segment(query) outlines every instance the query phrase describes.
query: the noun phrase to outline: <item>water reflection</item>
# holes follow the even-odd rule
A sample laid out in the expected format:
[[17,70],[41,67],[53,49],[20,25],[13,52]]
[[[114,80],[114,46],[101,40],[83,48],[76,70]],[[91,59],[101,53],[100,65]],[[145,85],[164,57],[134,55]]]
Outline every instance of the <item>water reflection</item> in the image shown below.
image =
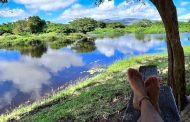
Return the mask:
[[87,37],[86,39],[80,40],[75,43],[71,46],[71,49],[77,51],[79,53],[85,53],[94,51],[96,49],[95,42],[93,39],[88,39]]
[[28,94],[31,94],[33,99],[38,99],[41,95],[41,90],[44,85],[51,85],[51,84],[50,80],[52,76],[52,72],[54,74],[58,72],[59,71],[63,70],[72,66],[76,67],[79,66],[83,66],[84,64],[82,58],[78,55],[73,52],[69,51],[61,50],[55,50],[49,49],[46,54],[42,55],[42,57],[40,58],[33,58],[29,56],[22,56],[17,60],[10,61],[6,60],[0,60],[0,87],[7,87],[7,83],[11,83],[9,85],[10,88],[11,86],[11,90],[16,90],[13,92],[8,91],[1,95],[0,102],[0,108],[6,105],[11,103],[12,100],[15,96],[17,91]]
[[118,31],[119,32],[103,32],[96,34],[88,34],[92,37],[101,39],[99,38],[117,38],[125,35],[126,33]]
[[135,36],[132,34],[130,34],[119,38],[109,39],[111,38],[97,39],[95,43],[98,50],[103,54],[108,57],[115,55],[115,51],[118,51],[124,54],[132,55],[136,52],[142,53],[146,53],[150,48],[154,47],[163,43],[163,42],[160,41],[154,38],[156,37],[152,35],[139,35],[135,34]]
[[17,49],[22,53],[20,54],[26,55],[30,55],[28,56],[40,58],[43,54],[47,52],[47,46],[43,45],[38,46],[40,47],[30,48],[21,48]]
[[65,70],[63,69],[68,68],[72,66],[76,67],[77,66],[82,66],[84,65],[83,61],[81,57],[75,53],[70,51],[57,50],[49,49],[47,53],[45,54],[40,58],[35,58],[35,59],[28,56],[22,58],[24,59],[21,59],[25,61],[26,62],[30,62],[28,63],[35,64],[37,66],[42,66],[44,68],[49,69],[47,70],[53,73],[55,73],[61,70]]
[[16,95],[16,94],[15,90],[12,90],[8,91],[1,95],[0,104],[0,109],[2,109],[6,107],[6,105],[11,105],[12,98],[13,99]]
[[140,40],[144,42],[149,42],[150,40],[150,36],[148,36],[146,35],[147,38],[145,40],[145,34],[143,33],[135,33],[134,35],[137,40]]
[[50,75],[46,70],[42,68],[37,66],[34,64],[20,60],[21,61],[0,61],[0,82],[10,81],[12,82],[14,87],[18,89],[22,92],[27,93],[31,92],[36,91],[36,93],[39,93],[35,90],[39,90],[43,84],[48,84],[49,78],[50,80]]

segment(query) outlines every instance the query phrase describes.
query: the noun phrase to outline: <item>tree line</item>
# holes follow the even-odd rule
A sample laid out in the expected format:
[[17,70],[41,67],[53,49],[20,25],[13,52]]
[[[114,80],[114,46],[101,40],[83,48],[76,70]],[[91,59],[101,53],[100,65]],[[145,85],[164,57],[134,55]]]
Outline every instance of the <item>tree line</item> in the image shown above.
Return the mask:
[[22,35],[28,33],[34,34],[46,32],[55,32],[68,34],[71,33],[82,33],[86,34],[86,33],[94,30],[97,28],[107,28],[105,27],[114,28],[125,28],[125,25],[119,22],[106,23],[102,21],[98,21],[91,18],[82,18],[76,19],[70,22],[68,23],[70,24],[63,24],[53,23],[49,21],[46,21],[42,19],[38,16],[32,16],[28,18],[23,20],[19,20],[15,22],[9,23],[4,24],[0,25],[0,35],[1,35],[5,33],[15,34]]

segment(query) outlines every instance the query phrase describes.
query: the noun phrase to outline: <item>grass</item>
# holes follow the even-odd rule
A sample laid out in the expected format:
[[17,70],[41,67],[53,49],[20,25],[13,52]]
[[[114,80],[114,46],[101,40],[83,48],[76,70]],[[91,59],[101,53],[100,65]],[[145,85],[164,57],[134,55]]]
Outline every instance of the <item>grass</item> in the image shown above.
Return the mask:
[[[69,122],[69,121],[73,122],[84,121],[101,121],[105,120],[116,121],[121,121],[122,111],[125,109],[130,90],[127,80],[126,70],[130,67],[137,68],[142,65],[157,65],[160,72],[160,75],[166,82],[167,78],[167,54],[154,54],[150,55],[144,55],[118,61],[110,66],[105,70],[101,73],[91,78],[87,79],[82,82],[79,82],[74,85],[69,86],[69,87],[54,94],[47,98],[29,105],[24,105],[19,108],[15,109],[11,112],[0,116],[0,121],[4,122],[12,118],[25,122],[29,121],[36,122],[40,121],[42,122],[65,121]],[[188,82],[187,85],[187,93],[190,94],[190,88],[189,81],[190,77],[189,74],[190,70],[190,66],[188,62],[190,58],[189,54],[190,52],[190,47],[184,47],[186,55],[186,70],[187,74],[186,78]]]
[[[126,27],[124,28],[98,28],[91,32],[89,33],[94,34],[99,34],[101,36],[102,34],[106,34],[106,36],[111,36],[112,38],[113,33],[127,33],[125,32],[132,33],[142,33],[146,34],[157,33],[165,33],[164,25],[160,22],[156,22],[146,25],[139,25],[139,23],[135,23],[130,25],[126,25]],[[179,31],[182,32],[190,32],[190,23],[186,22],[179,22]],[[110,35],[107,34],[111,33],[110,34]]]
[[52,32],[50,33],[32,34],[19,35],[5,34],[1,36],[0,37],[0,48],[10,48],[27,47],[35,47],[41,45],[49,45],[55,48],[63,47],[74,42],[78,40],[87,37],[83,34],[79,33],[72,33],[68,35],[59,33]]

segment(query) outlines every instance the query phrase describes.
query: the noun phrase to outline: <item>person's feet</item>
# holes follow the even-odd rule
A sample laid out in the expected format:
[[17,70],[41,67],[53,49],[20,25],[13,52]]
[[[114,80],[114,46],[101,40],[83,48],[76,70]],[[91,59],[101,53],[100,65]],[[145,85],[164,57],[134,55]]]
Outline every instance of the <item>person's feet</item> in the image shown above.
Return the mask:
[[134,108],[140,110],[139,105],[140,100],[143,96],[147,96],[145,89],[144,84],[142,80],[142,76],[139,71],[130,68],[129,70],[128,68],[128,80],[131,87],[134,93],[133,104]]
[[146,92],[148,96],[149,97],[152,104],[157,111],[160,112],[158,101],[159,101],[160,87],[160,81],[156,78],[158,77],[152,76],[150,77],[144,82],[145,86]]

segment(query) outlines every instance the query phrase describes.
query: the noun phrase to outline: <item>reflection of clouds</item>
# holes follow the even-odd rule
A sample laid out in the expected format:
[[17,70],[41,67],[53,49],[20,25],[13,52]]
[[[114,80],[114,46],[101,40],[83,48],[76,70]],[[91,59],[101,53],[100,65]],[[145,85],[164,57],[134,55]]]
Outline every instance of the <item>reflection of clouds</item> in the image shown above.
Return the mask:
[[37,91],[34,89],[40,89],[44,83],[44,85],[45,85],[49,84],[49,80],[51,77],[51,73],[50,75],[49,70],[54,73],[61,70],[65,68],[68,68],[72,66],[82,66],[83,64],[81,57],[80,57],[74,53],[66,51],[56,50],[51,50],[51,49],[39,59],[26,56],[22,57],[20,60],[16,61],[0,61],[0,82],[7,81],[12,81],[12,82],[16,88],[17,88],[22,92],[26,93],[34,91]]
[[11,105],[12,98],[15,97],[15,92],[13,91],[9,91],[5,93],[4,93],[2,97],[1,95],[0,104],[0,109],[1,109],[6,105]]
[[28,57],[24,57],[23,60],[25,60],[29,62],[31,62],[35,64],[40,65],[44,67],[49,69],[51,72],[55,73],[59,71],[65,69],[63,68],[68,68],[72,66],[82,66],[84,65],[81,56],[80,58],[77,54],[70,52],[66,51],[54,50],[48,49],[50,50],[39,59],[32,59]]
[[33,64],[31,64],[27,62],[13,61],[15,62],[0,61],[0,82],[7,81],[11,81],[15,87],[19,89],[22,92],[27,93],[31,92],[35,92],[41,88],[43,84],[47,84],[49,83],[48,80],[50,79],[50,75],[46,70],[39,67]]
[[[35,58],[32,58],[28,56],[24,56],[19,59],[20,60],[14,61],[0,60],[0,84],[4,85],[2,84],[5,82],[10,81],[13,85],[13,87],[24,93],[28,93],[32,94],[37,99],[40,95],[40,91],[44,84],[45,85],[49,85],[50,83],[51,73],[49,72],[55,73],[66,68],[68,68],[72,66],[82,66],[83,64],[82,58],[72,52],[60,50],[51,50],[51,49],[39,59]],[[11,93],[5,93],[0,99],[0,109],[5,105],[9,104],[14,96],[13,97]],[[16,91],[15,94],[16,96]]]
[[[98,50],[103,54],[108,57],[109,57],[113,56],[116,50],[117,50],[124,54],[130,54],[134,52],[135,51],[139,51],[137,52],[143,53],[147,52],[150,48],[161,43],[161,41],[155,40],[151,35],[149,42],[144,42],[140,40],[138,40],[134,37],[135,36],[131,34],[129,35],[118,38],[110,39],[111,38],[97,39],[95,43]],[[145,39],[147,38],[146,36]]]

